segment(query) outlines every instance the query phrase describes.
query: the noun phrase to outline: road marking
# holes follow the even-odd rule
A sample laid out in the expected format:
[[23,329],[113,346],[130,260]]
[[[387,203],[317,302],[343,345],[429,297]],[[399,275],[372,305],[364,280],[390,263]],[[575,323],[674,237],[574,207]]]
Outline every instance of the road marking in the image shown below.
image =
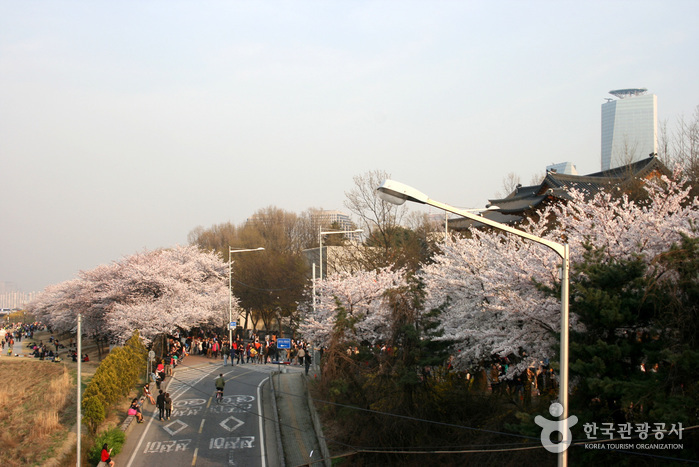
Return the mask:
[[198,433],[201,434],[202,432],[205,421],[204,417],[201,422],[200,427]]
[[261,467],[266,467],[267,463],[266,458],[266,451],[265,447],[266,443],[266,440],[264,436],[264,428],[263,430],[264,423],[262,407],[262,395],[261,393],[263,384],[270,378],[268,377],[261,381],[258,385],[257,389],[258,409],[259,419],[258,423],[260,444],[260,457]]
[[188,448],[192,440],[190,439],[182,439],[180,440],[158,441],[147,442],[145,448],[143,452],[145,454],[164,453],[186,451]]
[[189,426],[185,423],[179,420],[175,420],[167,425],[163,426],[163,429],[169,433],[171,437],[172,436],[179,432],[188,427]]
[[[149,421],[144,430],[141,434],[137,445],[127,463],[125,467],[131,467],[145,439],[147,433],[151,425],[155,419],[155,411],[152,418]],[[196,380],[192,380],[188,386],[183,386],[182,388],[178,388],[177,392],[184,393],[191,387],[195,386],[199,382],[205,379],[210,377],[211,373],[206,373]],[[173,392],[173,405],[175,404],[175,400],[178,395],[174,390]]]
[[194,454],[193,457],[192,464],[190,465],[195,466],[196,464],[198,450],[198,448],[195,448]]
[[196,398],[194,399],[178,399],[177,401],[173,401],[173,405],[174,407],[178,407],[202,405],[206,403],[206,399]]
[[245,436],[241,437],[227,437],[211,438],[209,444],[209,449],[223,449],[227,450],[240,449],[246,449],[253,448],[255,439],[253,436]]
[[[232,416],[230,416],[222,421],[219,425],[230,432],[232,432],[241,426],[244,425],[244,422]],[[233,426],[229,426],[230,423]],[[236,423],[231,423],[231,422],[235,422]]]

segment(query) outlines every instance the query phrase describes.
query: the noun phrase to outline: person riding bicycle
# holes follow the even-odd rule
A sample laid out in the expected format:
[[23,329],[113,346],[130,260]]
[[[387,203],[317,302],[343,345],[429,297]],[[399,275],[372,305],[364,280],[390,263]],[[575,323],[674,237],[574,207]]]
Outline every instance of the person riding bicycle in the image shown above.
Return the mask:
[[223,393],[223,390],[225,386],[225,381],[222,374],[220,374],[215,380],[215,384],[217,391],[217,397],[221,397]]

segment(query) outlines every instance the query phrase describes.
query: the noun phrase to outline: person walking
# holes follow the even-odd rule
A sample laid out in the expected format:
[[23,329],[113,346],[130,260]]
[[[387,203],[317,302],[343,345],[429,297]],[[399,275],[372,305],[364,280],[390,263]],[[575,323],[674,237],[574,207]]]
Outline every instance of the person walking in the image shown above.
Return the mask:
[[238,338],[236,342],[236,359],[238,364],[244,364],[245,362],[245,346],[242,340],[243,339]]
[[156,400],[156,405],[159,411],[159,420],[162,421],[164,416],[165,406],[165,396],[162,390],[160,390],[158,396]]
[[304,345],[301,345],[298,349],[298,354],[297,352],[298,359],[298,363],[299,365],[303,365],[305,356],[305,352]]
[[167,391],[164,396],[165,414],[165,419],[170,420],[171,413],[172,409],[172,398],[171,400],[170,395]]
[[164,358],[165,372],[166,376],[172,376],[173,374],[173,367],[172,356],[167,354]]
[[304,344],[305,356],[304,360],[305,368],[305,374],[308,375],[310,366],[311,364],[311,354],[310,349],[307,348],[305,342]]
[[[224,366],[227,366],[228,359],[231,355],[231,347],[228,342],[227,340],[224,340],[222,347],[222,354],[224,362]],[[231,357],[231,365],[233,365],[233,360]]]

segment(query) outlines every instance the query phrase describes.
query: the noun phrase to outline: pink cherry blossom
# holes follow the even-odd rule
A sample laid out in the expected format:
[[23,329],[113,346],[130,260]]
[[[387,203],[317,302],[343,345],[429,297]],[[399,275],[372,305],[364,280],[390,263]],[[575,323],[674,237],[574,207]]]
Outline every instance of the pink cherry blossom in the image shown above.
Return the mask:
[[[115,342],[123,342],[137,329],[146,343],[159,335],[179,328],[186,329],[205,324],[223,326],[228,320],[228,266],[218,254],[204,252],[193,246],[177,246],[173,248],[142,252],[126,257],[119,261],[81,272],[77,279],[50,286],[29,306],[29,310],[56,332],[75,332],[78,312],[83,316],[83,330],[87,335],[104,336]],[[233,306],[237,309],[238,301],[233,297]]]

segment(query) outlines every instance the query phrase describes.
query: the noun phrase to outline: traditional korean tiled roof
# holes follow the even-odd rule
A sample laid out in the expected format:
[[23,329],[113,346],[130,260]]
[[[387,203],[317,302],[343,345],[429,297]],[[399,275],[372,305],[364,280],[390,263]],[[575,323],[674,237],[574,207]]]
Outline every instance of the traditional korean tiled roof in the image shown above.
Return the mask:
[[[528,214],[540,207],[545,202],[553,202],[570,199],[569,191],[575,189],[582,191],[591,197],[601,190],[616,187],[624,188],[637,180],[659,175],[670,175],[669,171],[656,156],[648,158],[625,166],[587,175],[573,175],[554,172],[547,172],[546,176],[539,185],[527,186],[519,186],[505,198],[499,199],[490,199],[488,206],[497,206],[496,210],[483,212],[484,216],[497,221],[510,224],[519,222]],[[449,227],[457,230],[469,227],[474,223],[466,219],[461,218],[449,220]]]

